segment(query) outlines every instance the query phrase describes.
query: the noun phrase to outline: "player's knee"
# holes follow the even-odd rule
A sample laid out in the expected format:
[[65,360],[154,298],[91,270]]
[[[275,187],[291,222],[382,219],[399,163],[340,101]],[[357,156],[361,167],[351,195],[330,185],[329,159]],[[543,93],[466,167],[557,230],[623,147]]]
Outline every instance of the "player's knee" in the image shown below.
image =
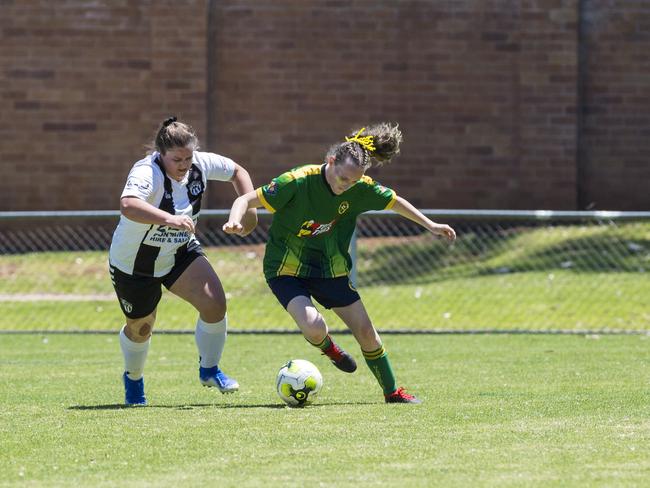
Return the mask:
[[146,338],[150,337],[152,332],[153,324],[147,321],[147,322],[142,323],[138,328],[138,335],[142,338]]
[[327,327],[323,317],[320,313],[316,312],[317,313],[308,314],[304,317],[303,328],[309,330],[311,335],[315,337],[322,337],[323,334],[327,332]]
[[209,323],[213,323],[220,322],[226,316],[227,308],[225,300],[218,300],[214,299],[207,302],[199,311],[201,316],[203,320]]
[[135,342],[143,342],[147,340],[151,337],[156,316],[155,311],[148,316],[132,321],[127,321],[127,324],[125,332],[129,339]]
[[139,343],[144,342],[150,338],[152,334],[153,324],[153,320],[145,320],[130,325],[126,327],[125,333],[129,339],[135,342]]

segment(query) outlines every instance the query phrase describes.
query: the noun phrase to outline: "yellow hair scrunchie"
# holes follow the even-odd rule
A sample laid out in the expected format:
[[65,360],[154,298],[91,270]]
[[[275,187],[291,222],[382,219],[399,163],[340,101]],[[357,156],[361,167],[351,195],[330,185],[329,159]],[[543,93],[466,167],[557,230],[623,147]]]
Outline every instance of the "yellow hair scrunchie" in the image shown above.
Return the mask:
[[353,137],[345,137],[346,142],[355,142],[359,144],[363,149],[371,153],[375,151],[376,149],[373,143],[373,136],[365,136],[361,137],[361,134],[365,131],[365,127],[359,130]]

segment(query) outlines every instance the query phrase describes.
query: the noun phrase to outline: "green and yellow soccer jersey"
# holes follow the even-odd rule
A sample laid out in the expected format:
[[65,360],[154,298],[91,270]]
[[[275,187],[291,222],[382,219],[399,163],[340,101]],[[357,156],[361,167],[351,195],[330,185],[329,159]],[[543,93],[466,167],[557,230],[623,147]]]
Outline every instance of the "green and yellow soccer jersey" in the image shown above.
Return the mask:
[[362,177],[356,184],[340,195],[334,194],[325,178],[325,165],[309,165],[300,167],[276,177],[268,184],[256,190],[258,198],[267,209],[274,214],[263,262],[264,274],[267,280],[280,275],[320,278],[330,278],[348,275],[352,265],[348,249],[358,215],[366,211],[389,209],[394,203],[396,196],[393,190],[380,185],[367,176]]

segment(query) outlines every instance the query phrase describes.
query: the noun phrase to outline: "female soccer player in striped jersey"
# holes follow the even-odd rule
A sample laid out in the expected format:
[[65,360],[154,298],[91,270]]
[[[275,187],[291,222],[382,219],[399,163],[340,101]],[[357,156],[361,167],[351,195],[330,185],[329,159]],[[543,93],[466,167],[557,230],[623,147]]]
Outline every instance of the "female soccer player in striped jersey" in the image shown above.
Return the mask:
[[[226,300],[220,280],[204,254],[194,232],[201,206],[201,200],[208,180],[230,181],[239,196],[252,191],[254,187],[246,170],[228,158],[212,153],[198,151],[198,140],[192,128],[172,117],[162,123],[152,144],[155,150],[134,165],[129,174],[120,201],[121,217],[113,236],[109,256],[111,278],[127,324],[120,330],[120,343],[124,358],[125,370],[123,377],[126,405],[146,405],[143,373],[162,285],[194,306],[199,312],[195,336],[200,358],[199,379],[204,386],[216,387],[223,393],[236,391],[239,387],[237,381],[224,374],[218,366],[224,347],[227,327]],[[246,211],[243,235],[252,230],[257,222],[256,209]]]
[[434,234],[453,240],[456,234],[451,227],[431,221],[406,200],[364,174],[372,164],[386,164],[398,153],[402,137],[397,125],[382,123],[355,131],[343,141],[332,146],[326,156],[324,164],[303,166],[274,178],[269,184],[239,197],[234,201],[228,222],[222,228],[228,234],[245,235],[248,230],[241,221],[249,210],[263,206],[273,213],[263,264],[265,277],[272,291],[299,327],[307,341],[319,348],[340,370],[351,373],[356,370],[356,361],[331,339],[325,321],[312,302],[312,297],[323,306],[334,311],[351,330],[360,347],[365,360],[383,390],[385,401],[389,403],[421,403],[418,399],[398,386],[392,367],[381,339],[373,325],[357,292],[348,278],[352,265],[348,249],[358,215],[366,211],[389,209],[419,224]]

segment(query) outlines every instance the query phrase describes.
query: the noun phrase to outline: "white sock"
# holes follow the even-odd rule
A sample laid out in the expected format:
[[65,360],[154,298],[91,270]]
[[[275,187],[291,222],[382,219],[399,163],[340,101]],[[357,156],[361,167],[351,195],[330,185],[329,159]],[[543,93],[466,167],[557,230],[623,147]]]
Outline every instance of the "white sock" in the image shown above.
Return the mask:
[[227,332],[227,314],[223,319],[216,323],[206,323],[199,317],[197,321],[195,336],[196,343],[200,357],[200,366],[204,368],[209,368],[218,365],[221,358],[225,343]]
[[137,343],[129,339],[124,332],[126,325],[120,330],[119,339],[121,348],[124,358],[125,371],[127,372],[127,377],[132,380],[138,380],[142,378],[147,355],[151,339],[151,338],[142,343]]

